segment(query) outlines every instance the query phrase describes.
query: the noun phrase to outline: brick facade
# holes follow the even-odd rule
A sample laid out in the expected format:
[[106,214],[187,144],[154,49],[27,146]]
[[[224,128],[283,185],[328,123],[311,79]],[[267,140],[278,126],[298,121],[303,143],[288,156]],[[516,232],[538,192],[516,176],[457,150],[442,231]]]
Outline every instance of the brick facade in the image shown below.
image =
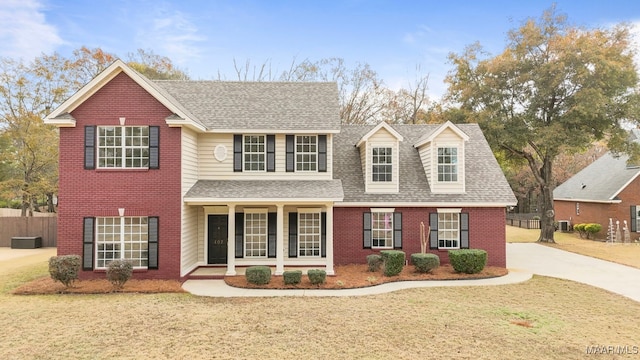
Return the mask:
[[[462,212],[469,213],[469,240],[470,248],[474,248],[486,250],[488,254],[488,266],[506,267],[505,214],[505,208],[462,208]],[[336,265],[355,263],[366,263],[366,256],[370,254],[379,253],[379,250],[363,248],[363,213],[369,212],[371,208],[334,207],[334,261]],[[411,253],[420,253],[420,222],[424,222],[425,227],[429,227],[429,213],[437,212],[437,208],[404,208],[396,207],[395,212],[402,212],[402,228],[403,242],[401,250],[405,252],[408,260]],[[442,264],[449,263],[447,250],[431,250],[427,251],[438,255]],[[393,207],[387,205],[383,207]]]
[[[139,271],[134,276],[140,279],[169,278],[179,279],[180,273],[180,210],[181,206],[180,165],[181,128],[168,128],[164,119],[172,113],[125,74],[121,72],[71,113],[77,122],[74,128],[60,128],[58,251],[58,255],[75,254],[82,255],[83,217],[118,216],[118,208],[125,208],[125,216],[159,216],[159,269]],[[160,126],[160,168],[156,170],[84,170],[84,125],[120,125],[120,117],[126,118],[126,125]],[[81,279],[104,278],[104,272],[82,271]]]

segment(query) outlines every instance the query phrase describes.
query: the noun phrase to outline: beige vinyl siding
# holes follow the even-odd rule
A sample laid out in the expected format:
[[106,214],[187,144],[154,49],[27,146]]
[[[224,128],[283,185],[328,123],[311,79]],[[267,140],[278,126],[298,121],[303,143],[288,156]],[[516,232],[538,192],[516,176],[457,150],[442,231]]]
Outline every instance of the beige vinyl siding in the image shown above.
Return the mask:
[[[366,141],[366,157],[365,176],[366,192],[381,193],[397,193],[399,190],[399,166],[400,168],[398,152],[399,150],[398,141],[396,137],[384,128],[381,128]],[[392,182],[374,182],[372,179],[372,149],[376,147],[387,147],[392,149],[392,155],[393,159],[392,168]]]
[[[197,231],[198,223],[198,207],[187,206],[183,202],[181,212],[181,276],[185,275],[198,263],[198,244],[200,243]],[[182,183],[181,187],[182,197],[195,184],[198,179],[197,135],[192,131],[186,128],[181,128],[181,171]]]
[[422,146],[418,149],[421,161],[430,186],[431,186],[434,180],[432,179],[431,162],[432,153],[431,144],[427,144]]
[[[285,179],[289,180],[296,179],[300,179],[327,180],[332,179],[332,135],[327,133],[327,172],[286,172],[286,134],[276,134],[275,138],[276,144],[276,151],[275,155],[276,163],[276,172],[233,172],[233,134],[201,134],[198,139],[199,177],[200,180],[226,180]],[[219,144],[226,148],[226,158],[222,161],[216,160],[214,156],[214,150]]]
[[[431,145],[431,151],[433,155],[431,158],[431,169],[433,176],[431,183],[431,190],[435,193],[461,193],[465,191],[465,161],[464,140],[457,135],[453,130],[447,128],[434,139]],[[458,181],[454,182],[439,182],[438,179],[437,149],[440,147],[455,147],[458,149],[457,160]]]

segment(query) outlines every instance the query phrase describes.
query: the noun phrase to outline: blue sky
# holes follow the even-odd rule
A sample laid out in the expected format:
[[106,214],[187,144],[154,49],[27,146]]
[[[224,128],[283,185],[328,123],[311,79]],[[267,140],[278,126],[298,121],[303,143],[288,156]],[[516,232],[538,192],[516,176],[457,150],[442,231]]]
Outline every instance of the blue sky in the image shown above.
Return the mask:
[[[417,76],[429,75],[430,96],[437,98],[445,91],[444,76],[451,67],[447,62],[447,53],[461,53],[465,46],[477,41],[492,54],[498,54],[504,47],[507,30],[518,27],[527,17],[538,17],[552,5],[551,1],[514,0],[508,1],[476,0],[415,1],[369,0],[318,1],[302,0],[212,0],[208,1],[116,0],[75,1],[53,0],[0,0],[0,56],[28,60],[42,53],[57,52],[66,56],[81,46],[96,47],[123,57],[139,48],[148,49],[160,55],[168,56],[194,79],[217,79],[219,72],[226,80],[234,80],[233,60],[243,64],[248,60],[256,67],[268,61],[274,73],[287,69],[293,60],[317,60],[334,57],[342,57],[350,68],[357,63],[368,63],[389,88],[406,87]],[[640,23],[640,0],[557,0],[557,9],[568,16],[572,24],[589,27],[606,27],[619,22]]]

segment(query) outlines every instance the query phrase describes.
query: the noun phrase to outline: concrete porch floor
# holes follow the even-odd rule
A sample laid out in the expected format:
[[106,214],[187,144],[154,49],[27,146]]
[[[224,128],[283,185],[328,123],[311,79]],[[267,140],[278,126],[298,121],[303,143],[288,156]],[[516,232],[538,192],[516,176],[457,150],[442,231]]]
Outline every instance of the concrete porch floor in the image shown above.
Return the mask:
[[[220,267],[204,266],[198,268],[189,274],[189,277],[195,278],[202,277],[210,277],[223,278],[225,275],[227,270],[226,266]],[[285,271],[296,270],[301,270],[303,274],[306,275],[308,270],[315,269],[319,269],[324,270],[324,267],[320,266],[318,267],[285,267],[284,269]],[[244,276],[247,267],[236,267],[236,276]],[[275,266],[271,267],[272,274],[276,273],[275,272]]]

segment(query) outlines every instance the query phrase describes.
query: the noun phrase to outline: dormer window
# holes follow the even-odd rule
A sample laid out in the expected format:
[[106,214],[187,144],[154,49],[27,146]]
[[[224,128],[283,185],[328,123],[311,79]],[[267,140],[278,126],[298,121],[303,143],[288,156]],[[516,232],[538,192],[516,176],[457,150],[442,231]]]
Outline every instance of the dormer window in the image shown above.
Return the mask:
[[438,147],[437,170],[438,168],[438,182],[458,182],[458,149],[455,147]]
[[392,180],[393,160],[391,147],[373,147],[372,150],[372,182],[391,182]]
[[245,171],[265,171],[265,158],[266,154],[265,139],[265,135],[245,135],[243,140],[244,156],[243,167]]

